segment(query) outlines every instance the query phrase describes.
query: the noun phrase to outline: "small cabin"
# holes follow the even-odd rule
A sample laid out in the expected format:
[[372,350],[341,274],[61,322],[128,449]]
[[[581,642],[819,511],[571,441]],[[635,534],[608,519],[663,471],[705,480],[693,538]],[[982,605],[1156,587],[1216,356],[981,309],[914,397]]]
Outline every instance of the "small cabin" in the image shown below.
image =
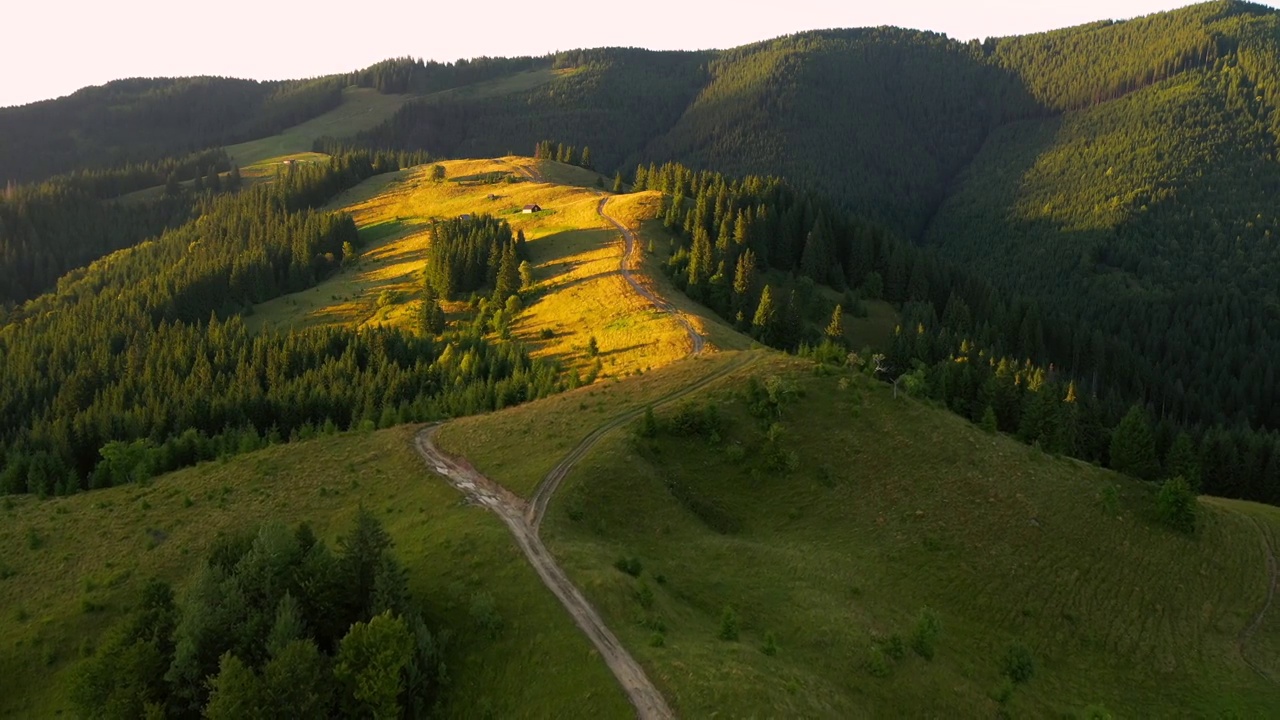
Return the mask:
[[528,204],[523,207],[522,212],[526,214],[538,212],[542,210],[541,206],[535,203],[536,204]]
[[458,217],[458,219],[464,221],[468,221],[472,219],[472,215],[470,214],[463,214]]

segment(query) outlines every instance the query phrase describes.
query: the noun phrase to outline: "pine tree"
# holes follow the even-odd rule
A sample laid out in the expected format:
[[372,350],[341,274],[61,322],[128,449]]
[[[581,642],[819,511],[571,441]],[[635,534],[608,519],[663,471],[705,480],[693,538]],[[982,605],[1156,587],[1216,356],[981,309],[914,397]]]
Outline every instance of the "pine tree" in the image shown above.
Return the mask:
[[181,186],[175,172],[170,172],[167,177],[164,193],[166,197],[176,197],[181,194]]
[[831,320],[824,332],[827,339],[836,343],[843,343],[845,335],[843,320],[843,308],[838,303],[833,312]]
[[749,305],[756,281],[756,260],[755,253],[750,249],[748,249],[739,256],[737,261],[732,289],[733,293],[733,307],[736,313],[742,313],[749,309]]
[[593,168],[590,155],[590,148],[585,145],[582,151],[580,163],[581,167],[589,170]]
[[242,177],[238,165],[232,165],[228,178],[227,188],[231,190],[239,190],[243,184]]
[[980,427],[986,432],[991,433],[996,433],[998,429],[997,421],[995,412],[991,405],[987,405],[981,417]]
[[688,286],[700,289],[706,282],[712,273],[713,252],[709,236],[705,229],[700,224],[695,231],[688,269]]
[[1186,432],[1178,434],[1170,448],[1165,460],[1166,477],[1183,477],[1193,490],[1198,490],[1200,486],[1200,475],[1195,444]]
[[519,266],[516,256],[514,245],[507,245],[502,254],[495,285],[494,298],[499,305],[505,304],[507,298],[518,293],[521,286],[521,278],[519,272]]
[[1117,471],[1146,480],[1155,480],[1159,474],[1160,470],[1157,458],[1153,433],[1145,411],[1140,405],[1133,405],[1115,430],[1111,441],[1110,452],[1111,468]]
[[775,304],[771,286],[766,284],[763,290],[752,322],[753,332],[756,338],[767,345],[774,345],[777,340],[778,310]]
[[615,193],[622,193],[624,188],[621,173],[620,171],[615,174],[612,191]]
[[647,189],[648,177],[646,167],[642,164],[637,166],[634,177],[633,187],[633,191],[640,192]]

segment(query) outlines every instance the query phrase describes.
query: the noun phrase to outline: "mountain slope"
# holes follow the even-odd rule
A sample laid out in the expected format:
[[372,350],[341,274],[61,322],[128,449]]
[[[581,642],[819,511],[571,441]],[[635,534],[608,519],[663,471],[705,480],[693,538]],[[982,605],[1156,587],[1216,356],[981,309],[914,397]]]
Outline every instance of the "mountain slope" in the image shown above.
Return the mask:
[[[1280,621],[1264,609],[1271,577],[1267,558],[1280,518],[1272,507],[1210,499],[1202,500],[1202,530],[1191,540],[1152,523],[1153,488],[982,432],[955,417],[902,398],[864,377],[817,372],[806,363],[774,356],[739,376],[735,389],[712,390],[657,414],[657,431],[649,438],[640,423],[607,438],[569,473],[544,523],[548,546],[682,715],[759,713],[826,718],[894,714],[987,717],[1001,708],[1016,716],[1070,715],[1096,705],[1118,714],[1260,715],[1278,701]],[[552,399],[472,420],[466,435],[509,438],[522,417],[542,428],[537,445],[573,437],[575,406]],[[521,492],[542,463],[481,442],[467,442],[467,456],[481,471]],[[1005,656],[1013,646],[1029,649],[1035,671],[1027,683],[1004,687]],[[910,648],[924,608],[942,624],[930,660]],[[599,389],[606,404],[626,400],[630,382]],[[728,606],[736,617],[736,639],[727,640],[723,614]]]
[[500,523],[481,509],[461,504],[455,491],[426,470],[411,444],[415,426],[374,432],[329,435],[167,475],[146,486],[128,486],[47,501],[26,498],[5,504],[0,532],[0,602],[6,610],[0,622],[0,717],[47,717],[72,712],[68,691],[80,660],[102,644],[106,630],[129,614],[143,586],[152,576],[171,582],[180,592],[197,573],[192,559],[203,558],[219,533],[245,532],[265,522],[310,523],[318,536],[331,542],[347,531],[360,505],[379,515],[407,571],[409,586],[432,624],[447,631],[446,658],[450,680],[440,716],[450,718],[517,715],[547,716],[570,704],[598,717],[622,717],[629,706],[607,671],[522,558]]

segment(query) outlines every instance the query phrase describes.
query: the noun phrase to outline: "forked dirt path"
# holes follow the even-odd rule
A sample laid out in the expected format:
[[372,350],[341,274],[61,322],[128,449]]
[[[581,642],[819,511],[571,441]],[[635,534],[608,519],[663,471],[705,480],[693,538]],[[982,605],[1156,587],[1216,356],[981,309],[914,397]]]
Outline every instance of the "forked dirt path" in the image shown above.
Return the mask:
[[1273,602],[1280,573],[1275,552],[1268,534],[1257,519],[1250,515],[1249,520],[1254,524],[1258,531],[1266,553],[1266,561],[1268,580],[1268,588],[1265,602],[1249,623],[1242,631],[1237,642],[1237,650],[1242,660],[1261,677],[1274,681],[1267,671],[1251,660],[1246,653],[1247,645],[1261,626]]
[[[427,426],[417,434],[414,444],[428,466],[474,502],[497,514],[510,530],[516,542],[544,583],[562,603],[580,629],[587,635],[619,682],[642,720],[675,718],[661,693],[608,627],[595,609],[559,566],[539,537],[540,524],[552,496],[565,476],[607,434],[641,415],[645,408],[636,408],[621,414],[591,431],[543,480],[528,502],[483,475],[463,459],[449,456],[437,447],[434,440],[439,424]],[[637,244],[631,231],[604,212],[608,197],[601,199],[596,211],[623,234],[625,245],[619,271],[636,292],[651,302],[661,312],[669,313],[683,325],[691,339],[690,355],[701,354],[705,348],[705,340],[688,319],[673,306],[638,283],[630,274],[628,263]],[[652,402],[651,407],[666,404],[696,391],[755,361],[755,355],[742,354],[700,379]]]

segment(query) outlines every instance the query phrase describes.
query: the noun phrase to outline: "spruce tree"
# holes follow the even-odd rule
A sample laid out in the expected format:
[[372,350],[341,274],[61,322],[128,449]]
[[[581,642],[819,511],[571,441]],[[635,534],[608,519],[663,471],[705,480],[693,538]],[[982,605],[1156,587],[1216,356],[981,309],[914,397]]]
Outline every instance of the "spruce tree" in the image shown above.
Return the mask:
[[824,332],[827,339],[836,343],[842,343],[844,340],[845,332],[843,324],[843,310],[842,306],[838,304],[834,309],[831,320]]
[[519,266],[514,246],[509,244],[502,253],[495,286],[494,297],[499,305],[505,304],[507,298],[518,293],[521,286],[521,280],[519,272]]
[[1114,431],[1110,448],[1111,468],[1117,471],[1146,480],[1155,480],[1159,474],[1160,470],[1157,458],[1153,433],[1145,411],[1141,406],[1134,404]]
[[645,166],[642,164],[637,166],[634,177],[633,187],[633,191],[639,192],[647,189],[647,174]]
[[736,313],[744,313],[748,308],[755,284],[756,278],[756,257],[752,250],[748,249],[738,257],[732,289],[733,293],[733,307]]
[[614,180],[612,190],[615,193],[622,193],[624,188],[622,179],[621,172],[616,172]]
[[773,298],[773,292],[771,286],[765,284],[752,322],[753,332],[756,338],[767,345],[772,345],[777,341],[778,309]]
[[1167,477],[1183,477],[1194,491],[1200,488],[1200,475],[1195,444],[1186,432],[1181,432],[1175,439],[1166,457],[1165,468]]

